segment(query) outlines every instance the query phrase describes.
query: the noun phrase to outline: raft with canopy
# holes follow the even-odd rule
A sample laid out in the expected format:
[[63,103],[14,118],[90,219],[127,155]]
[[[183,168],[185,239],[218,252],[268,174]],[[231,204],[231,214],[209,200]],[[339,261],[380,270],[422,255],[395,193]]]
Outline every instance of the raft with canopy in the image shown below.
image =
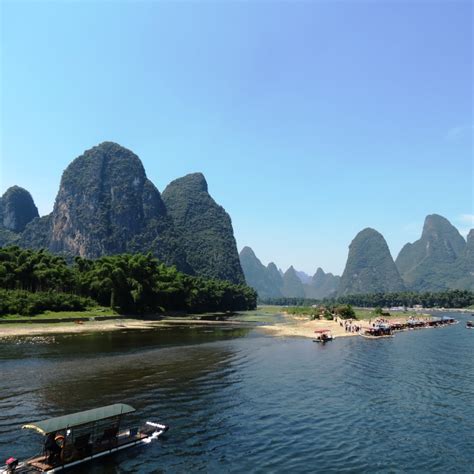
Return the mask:
[[41,454],[21,462],[13,457],[8,458],[4,467],[0,469],[0,474],[41,472],[48,473],[54,473],[139,444],[149,443],[153,439],[157,438],[168,430],[168,426],[148,421],[139,427],[122,429],[122,417],[136,411],[132,406],[122,403],[115,404],[25,424],[21,428],[32,430],[44,436],[43,450]]

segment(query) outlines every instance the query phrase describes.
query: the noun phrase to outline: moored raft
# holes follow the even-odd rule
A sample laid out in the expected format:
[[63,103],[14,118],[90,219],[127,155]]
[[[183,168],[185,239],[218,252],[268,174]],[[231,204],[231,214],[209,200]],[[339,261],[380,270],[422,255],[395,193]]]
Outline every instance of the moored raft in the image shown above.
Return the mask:
[[139,427],[125,429],[121,428],[122,417],[136,410],[130,405],[119,403],[41,421],[26,424],[21,428],[33,430],[44,436],[43,449],[42,453],[21,462],[13,457],[8,458],[4,467],[0,469],[0,474],[25,473],[55,473],[101,457],[119,451],[142,444],[146,444],[159,437],[168,430],[168,425],[148,421]]
[[329,329],[318,329],[313,332],[316,334],[315,339],[313,339],[313,342],[317,342],[324,343],[330,341],[334,339],[334,337]]
[[459,321],[451,317],[442,316],[441,318],[421,319],[410,318],[405,321],[396,321],[378,320],[370,327],[363,327],[359,332],[360,335],[367,338],[393,337],[394,332],[409,330],[441,327],[449,325],[458,324]]

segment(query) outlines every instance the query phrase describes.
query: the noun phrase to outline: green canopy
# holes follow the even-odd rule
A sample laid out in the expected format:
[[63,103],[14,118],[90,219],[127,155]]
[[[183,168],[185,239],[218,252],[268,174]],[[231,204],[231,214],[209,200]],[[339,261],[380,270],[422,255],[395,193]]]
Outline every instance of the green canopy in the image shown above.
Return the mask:
[[135,412],[134,408],[126,404],[119,403],[107,406],[84,411],[68,415],[57,417],[42,421],[26,424],[21,428],[35,430],[44,435],[64,429],[83,425],[133,412]]

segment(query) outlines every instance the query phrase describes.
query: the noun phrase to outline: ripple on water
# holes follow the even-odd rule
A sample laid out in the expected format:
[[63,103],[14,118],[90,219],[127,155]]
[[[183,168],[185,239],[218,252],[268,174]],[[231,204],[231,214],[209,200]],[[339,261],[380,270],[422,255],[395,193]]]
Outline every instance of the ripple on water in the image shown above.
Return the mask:
[[[140,411],[131,420],[162,420],[172,425],[167,437],[140,450],[131,451],[90,466],[89,473],[156,472],[182,473],[197,472],[362,472],[366,473],[407,472],[469,472],[474,461],[472,401],[474,397],[473,338],[459,325],[441,329],[402,333],[391,339],[371,341],[360,338],[342,338],[323,347],[308,340],[247,336],[235,338],[232,332],[221,333],[218,338],[208,332],[166,331],[166,335],[145,333],[131,338],[121,333],[56,339],[55,343],[1,344],[2,378],[8,381],[0,387],[0,456],[29,454],[35,443],[35,436],[15,432],[24,422],[120,401],[131,403]],[[188,343],[179,346],[180,338]]]

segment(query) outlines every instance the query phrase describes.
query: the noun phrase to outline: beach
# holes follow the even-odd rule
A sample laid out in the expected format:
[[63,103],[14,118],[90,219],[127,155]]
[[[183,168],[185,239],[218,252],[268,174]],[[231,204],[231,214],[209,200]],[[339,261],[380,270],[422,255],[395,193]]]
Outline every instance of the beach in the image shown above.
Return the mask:
[[[285,318],[285,322],[260,326],[260,329],[271,335],[285,337],[298,337],[315,338],[315,331],[325,329],[330,330],[334,338],[344,337],[359,336],[359,330],[351,331],[346,331],[344,324],[344,320],[336,319],[338,320],[310,320],[308,316],[298,315],[292,315],[284,313]],[[375,315],[374,318],[369,320],[353,320],[353,325],[362,328],[370,328],[377,318]],[[390,320],[391,323],[405,323],[411,316],[398,315]],[[425,321],[432,319],[430,315],[426,314],[420,314],[417,319]]]
[[314,330],[329,329],[334,337],[346,337],[358,335],[357,334],[345,331],[344,327],[334,320],[309,320],[308,317],[301,316],[285,315],[286,322],[282,323],[264,325],[259,328],[267,333],[275,336],[288,337],[300,337],[315,338]]
[[[280,317],[273,322],[272,318],[264,317],[261,324],[257,325],[258,318],[253,319],[254,313],[250,311],[249,315],[241,314],[231,319],[222,319],[216,320],[200,319],[195,316],[177,318],[169,316],[159,320],[151,320],[128,318],[97,320],[53,322],[10,323],[6,324],[0,324],[0,338],[61,334],[71,334],[97,332],[105,332],[125,330],[152,330],[180,326],[215,326],[244,327],[254,326],[256,330],[277,337],[297,337],[314,338],[316,330],[328,329],[335,338],[356,336],[359,334],[357,328],[353,331],[345,329],[344,320],[312,320],[306,315],[290,314],[279,312]],[[370,328],[377,317],[370,319],[361,319],[353,320],[353,325],[362,328]],[[400,314],[390,318],[391,323],[405,323],[411,316]],[[432,319],[429,314],[420,314],[417,319],[426,321]]]

